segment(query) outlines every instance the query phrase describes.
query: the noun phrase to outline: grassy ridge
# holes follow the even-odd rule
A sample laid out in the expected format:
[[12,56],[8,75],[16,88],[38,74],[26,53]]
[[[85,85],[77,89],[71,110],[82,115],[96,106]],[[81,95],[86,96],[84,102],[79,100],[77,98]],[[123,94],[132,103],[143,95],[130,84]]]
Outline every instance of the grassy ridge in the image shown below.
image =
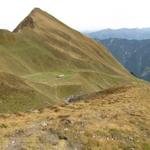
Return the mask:
[[[133,79],[129,73],[121,66],[103,46],[65,25],[64,24],[40,9],[34,9],[18,26],[12,33],[6,30],[0,30],[0,71],[12,74],[18,77],[18,79],[21,78],[27,83],[31,90],[33,90],[43,96],[39,96],[40,102],[35,106],[40,107],[45,105],[45,99],[48,98],[49,102],[47,103],[57,102],[71,95],[78,95],[82,93],[86,93],[93,92],[108,88],[121,83],[129,82]],[[8,97],[3,99],[5,100],[17,103],[19,108],[26,107],[26,108],[22,110],[28,110],[29,108],[20,103],[18,97],[17,99],[17,94],[14,94],[13,98]],[[22,98],[22,101],[33,101],[37,98],[32,96],[26,92],[25,97],[26,98]],[[12,107],[11,111],[15,111],[17,109]],[[4,103],[3,102],[0,106],[3,107]],[[4,88],[3,95],[5,94],[5,89]],[[20,93],[18,87],[18,95]],[[7,107],[6,103],[5,105],[6,109]],[[59,76],[64,76],[60,78]],[[29,105],[32,107],[32,104]]]

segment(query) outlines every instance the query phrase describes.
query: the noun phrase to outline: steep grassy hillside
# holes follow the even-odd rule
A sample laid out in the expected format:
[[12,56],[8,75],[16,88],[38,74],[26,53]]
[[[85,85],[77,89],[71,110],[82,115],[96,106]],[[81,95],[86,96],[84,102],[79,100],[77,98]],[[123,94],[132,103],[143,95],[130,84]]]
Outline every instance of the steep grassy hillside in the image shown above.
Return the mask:
[[[61,101],[65,98],[72,95],[78,95],[97,91],[134,80],[132,76],[121,66],[103,46],[99,44],[78,32],[72,29],[40,9],[36,8],[22,21],[14,31],[15,32],[10,32],[6,30],[0,30],[0,71],[15,75],[20,79],[25,80],[26,84],[33,90],[38,94],[46,96],[39,98],[43,104],[37,103],[36,107],[40,107],[44,105],[48,97],[49,101],[48,104]],[[4,101],[11,101],[11,103],[18,103],[19,111],[22,107],[25,108],[24,104],[20,103],[16,93],[16,97],[4,99]],[[33,98],[26,93],[24,103],[28,101],[32,101]],[[4,103],[0,103],[0,107],[3,107]],[[27,106],[24,110],[30,110]],[[11,111],[17,110],[12,107]],[[18,87],[18,95],[20,89]],[[7,107],[6,103],[5,105],[6,109]],[[9,84],[14,84],[10,82]]]
[[43,95],[32,88],[21,78],[18,77],[7,73],[1,72],[0,73],[0,113],[4,113],[5,112],[9,113],[13,111],[13,112],[30,110],[35,109],[38,107],[42,107],[41,108],[48,105],[50,100],[50,98],[48,98],[44,95]]

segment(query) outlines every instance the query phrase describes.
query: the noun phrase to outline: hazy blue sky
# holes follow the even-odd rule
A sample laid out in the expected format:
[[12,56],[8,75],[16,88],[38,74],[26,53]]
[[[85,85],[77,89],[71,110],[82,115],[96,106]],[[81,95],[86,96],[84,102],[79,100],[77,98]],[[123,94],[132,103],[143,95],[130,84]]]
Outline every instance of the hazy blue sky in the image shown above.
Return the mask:
[[0,7],[0,28],[6,29],[13,30],[22,19],[35,7],[39,7],[62,21],[72,27],[78,30],[93,30],[105,28],[119,28],[126,27],[130,28],[139,27],[150,27],[150,0],[1,0]]

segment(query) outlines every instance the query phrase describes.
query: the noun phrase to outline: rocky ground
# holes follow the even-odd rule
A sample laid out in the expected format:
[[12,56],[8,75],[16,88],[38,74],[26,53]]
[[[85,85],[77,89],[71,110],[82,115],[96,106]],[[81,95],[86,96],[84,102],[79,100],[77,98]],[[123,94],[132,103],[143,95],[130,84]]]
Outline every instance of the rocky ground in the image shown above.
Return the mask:
[[79,101],[66,104],[60,104],[55,106],[51,106],[46,108],[42,110],[35,110],[31,112],[24,113],[8,114],[0,114],[0,150],[150,150],[150,88],[149,84],[138,83],[138,84],[126,85],[101,92],[85,98]]

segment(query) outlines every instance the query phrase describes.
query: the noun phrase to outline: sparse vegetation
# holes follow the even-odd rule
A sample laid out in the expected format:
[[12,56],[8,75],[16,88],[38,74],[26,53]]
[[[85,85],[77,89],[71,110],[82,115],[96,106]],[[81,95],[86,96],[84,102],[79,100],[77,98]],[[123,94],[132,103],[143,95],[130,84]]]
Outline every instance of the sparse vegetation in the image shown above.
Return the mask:
[[[41,111],[27,113],[15,114],[3,117],[2,115],[0,118],[0,125],[5,124],[6,128],[0,128],[0,141],[2,141],[4,149],[8,146],[9,149],[22,147],[26,149],[34,149],[45,148],[53,150],[59,149],[63,150],[72,150],[77,149],[82,150],[95,150],[99,149],[104,150],[128,150],[132,149],[145,150],[149,150],[150,137],[149,136],[150,117],[149,111],[150,107],[149,102],[150,92],[150,88],[149,84],[140,83],[128,86],[121,87],[117,90],[112,88],[96,95],[80,101],[66,105],[57,105],[46,108]],[[112,100],[113,99],[114,103],[110,103]],[[15,142],[12,144],[13,140]]]

